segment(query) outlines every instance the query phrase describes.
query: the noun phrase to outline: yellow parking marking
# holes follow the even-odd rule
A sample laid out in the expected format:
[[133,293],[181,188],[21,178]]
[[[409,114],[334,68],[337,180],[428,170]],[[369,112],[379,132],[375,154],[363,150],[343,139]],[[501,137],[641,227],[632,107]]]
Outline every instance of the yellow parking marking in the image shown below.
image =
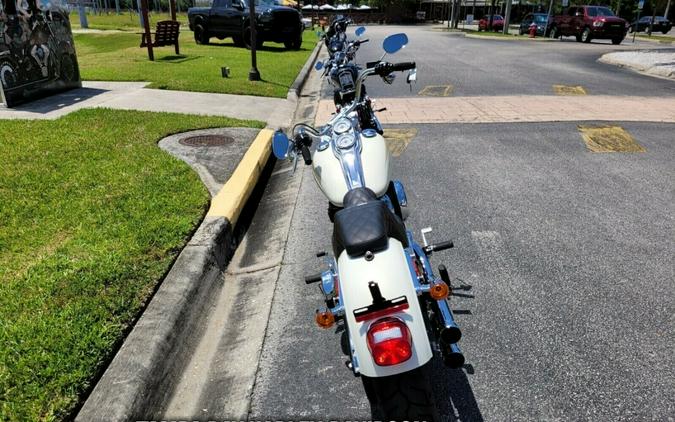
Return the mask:
[[578,128],[586,145],[591,152],[644,152],[647,150],[635,141],[635,140],[626,130],[619,126],[579,126]]
[[429,85],[424,87],[421,91],[418,92],[418,95],[422,96],[445,97],[452,95],[453,85]]
[[553,90],[556,95],[587,95],[587,91],[581,86],[554,85],[552,85]]
[[417,134],[417,128],[402,128],[400,129],[386,129],[384,135],[387,146],[393,156],[396,157],[400,156]]

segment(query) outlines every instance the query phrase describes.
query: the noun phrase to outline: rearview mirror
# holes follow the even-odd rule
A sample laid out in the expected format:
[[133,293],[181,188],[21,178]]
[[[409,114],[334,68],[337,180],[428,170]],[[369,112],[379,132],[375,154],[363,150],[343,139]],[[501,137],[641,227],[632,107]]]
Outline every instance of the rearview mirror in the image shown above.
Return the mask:
[[319,71],[323,69],[324,65],[323,62],[319,61],[317,61],[314,67],[315,69],[315,70]]
[[395,34],[388,37],[383,41],[383,48],[387,54],[391,54],[395,53],[401,49],[405,47],[408,42],[408,36],[404,33],[398,33],[400,34]]
[[272,143],[272,149],[274,154],[277,159],[282,160],[286,159],[288,157],[288,153],[290,142],[287,136],[280,130],[275,132]]
[[366,28],[362,26],[360,27],[359,27],[355,30],[355,34],[358,38],[366,32]]

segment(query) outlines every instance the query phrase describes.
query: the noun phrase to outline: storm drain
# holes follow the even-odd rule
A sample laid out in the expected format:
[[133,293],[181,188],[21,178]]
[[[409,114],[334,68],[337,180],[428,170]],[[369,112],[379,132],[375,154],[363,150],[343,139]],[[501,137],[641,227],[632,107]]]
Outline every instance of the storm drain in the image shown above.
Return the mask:
[[198,135],[186,137],[179,140],[179,143],[186,146],[195,147],[207,147],[224,146],[234,142],[234,138],[230,136],[214,134],[210,134],[208,135]]

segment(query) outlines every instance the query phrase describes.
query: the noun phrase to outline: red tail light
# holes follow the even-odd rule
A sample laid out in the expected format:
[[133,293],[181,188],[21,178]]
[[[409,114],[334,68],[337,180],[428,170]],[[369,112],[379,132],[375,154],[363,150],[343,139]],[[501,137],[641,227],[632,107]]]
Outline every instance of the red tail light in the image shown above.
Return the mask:
[[412,338],[409,329],[401,320],[394,318],[384,318],[375,322],[368,331],[367,338],[368,347],[376,364],[380,366],[389,366],[399,364],[408,360],[412,355]]

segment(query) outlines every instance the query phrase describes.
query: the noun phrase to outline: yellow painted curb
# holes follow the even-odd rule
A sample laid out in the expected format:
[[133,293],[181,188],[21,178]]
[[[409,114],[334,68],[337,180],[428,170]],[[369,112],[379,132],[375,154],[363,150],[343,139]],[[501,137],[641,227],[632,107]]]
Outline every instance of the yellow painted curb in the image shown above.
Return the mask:
[[212,200],[207,216],[227,218],[231,225],[235,224],[244,206],[255,186],[271,152],[271,140],[275,131],[268,129],[262,129],[254,140],[228,181],[224,185]]

